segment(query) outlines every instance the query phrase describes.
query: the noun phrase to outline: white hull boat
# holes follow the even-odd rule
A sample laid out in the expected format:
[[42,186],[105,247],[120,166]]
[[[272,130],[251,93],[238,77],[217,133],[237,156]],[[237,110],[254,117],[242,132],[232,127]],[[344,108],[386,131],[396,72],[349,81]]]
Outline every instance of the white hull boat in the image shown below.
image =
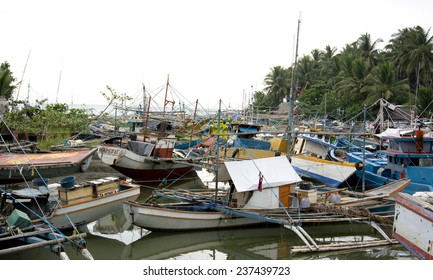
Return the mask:
[[162,231],[203,230],[251,226],[263,223],[263,222],[251,219],[225,214],[221,212],[211,210],[199,205],[181,204],[175,204],[160,206],[154,206],[142,204],[133,201],[129,201],[124,203],[123,209],[126,217],[133,224],[149,230]]
[[[12,191],[11,194],[14,198],[13,208],[24,212],[28,214],[30,218],[35,219],[41,216],[38,204],[45,210],[44,219],[55,227],[62,230],[89,223],[102,218],[116,211],[121,211],[123,202],[137,199],[140,194],[140,186],[126,181],[120,180],[116,177],[107,177],[105,178],[74,185],[66,188],[57,183],[47,185],[48,189],[44,187],[46,191],[41,191],[41,188],[37,189],[25,189]],[[39,203],[34,203],[36,199]]]
[[291,156],[291,163],[293,167],[296,171],[301,177],[306,177],[323,183],[331,187],[337,187],[341,185],[355,173],[357,169],[353,163],[349,163],[337,162],[316,158],[310,156],[300,155]]

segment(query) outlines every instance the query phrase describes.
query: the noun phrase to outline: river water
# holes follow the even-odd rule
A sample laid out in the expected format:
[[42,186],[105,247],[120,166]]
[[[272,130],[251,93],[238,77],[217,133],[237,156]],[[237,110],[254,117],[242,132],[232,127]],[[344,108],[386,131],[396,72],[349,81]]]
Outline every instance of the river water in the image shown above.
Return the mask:
[[[401,245],[393,245],[360,249],[318,253],[290,253],[290,247],[304,245],[300,238],[293,232],[283,227],[275,226],[190,232],[170,233],[152,232],[129,224],[121,210],[95,222],[79,228],[80,232],[87,233],[86,241],[88,250],[96,260],[140,260],[144,259],[157,260],[323,260],[416,260],[414,256]],[[365,241],[383,239],[371,226],[359,223],[346,223],[344,224],[334,224],[308,225],[302,226],[314,239],[317,244],[353,241]],[[38,248],[14,254],[0,256],[0,259],[9,260],[42,260],[59,259],[59,257],[46,248]],[[65,246],[69,259],[85,259],[69,246]],[[202,181],[179,184],[178,188],[193,188],[202,187]],[[142,193],[138,200],[145,200],[152,190],[142,189]]]

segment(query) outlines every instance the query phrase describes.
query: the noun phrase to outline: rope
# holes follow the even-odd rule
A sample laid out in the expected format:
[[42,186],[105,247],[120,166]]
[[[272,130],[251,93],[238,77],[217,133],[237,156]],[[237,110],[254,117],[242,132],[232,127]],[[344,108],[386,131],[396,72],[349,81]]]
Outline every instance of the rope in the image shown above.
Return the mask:
[[[7,129],[8,131],[12,136],[14,140],[19,146],[22,152],[27,156],[27,154],[20,144],[18,140],[12,132],[8,125],[6,123],[3,118],[4,117],[0,115],[0,119],[3,123]],[[38,202],[36,198],[34,200],[41,214],[42,215],[41,220],[46,221],[46,223],[48,223],[47,218],[41,206]],[[27,187],[27,189],[32,189],[28,183],[28,182],[22,172],[24,165],[20,167],[20,174],[24,182]],[[29,166],[32,168],[32,172],[36,171],[40,179],[43,179],[42,175],[40,174],[38,169],[32,164]],[[66,213],[65,214],[65,215],[67,219],[70,223],[74,230],[78,231],[74,224]],[[5,145],[9,153],[12,154],[2,135],[0,133],[0,138],[2,142],[6,144],[7,145]],[[57,206],[61,208],[62,207],[58,199],[56,199]],[[37,216],[40,217],[37,213],[33,213]],[[27,208],[24,204],[23,206]],[[44,185],[47,187],[45,183]],[[18,164],[15,165],[19,166]],[[16,201],[15,198],[14,201]],[[53,230],[52,233],[54,233]]]

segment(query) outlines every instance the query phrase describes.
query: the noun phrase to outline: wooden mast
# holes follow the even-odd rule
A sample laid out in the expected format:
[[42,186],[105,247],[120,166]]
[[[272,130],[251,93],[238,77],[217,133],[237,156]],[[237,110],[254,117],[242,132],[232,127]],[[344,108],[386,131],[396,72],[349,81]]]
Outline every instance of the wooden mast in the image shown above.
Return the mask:
[[190,149],[193,134],[194,132],[195,120],[197,112],[198,102],[198,98],[196,101],[194,113],[192,123],[190,138],[190,142],[189,147]]
[[166,128],[165,116],[166,108],[167,104],[171,103],[173,107],[175,102],[173,101],[167,100],[168,91],[169,87],[169,75],[167,75],[166,89],[165,94],[164,102],[163,115],[162,114],[163,119],[161,121],[160,134],[162,135]]
[[291,148],[292,136],[290,131],[293,131],[293,106],[294,98],[295,90],[294,92],[295,83],[294,78],[295,80],[295,74],[297,66],[298,48],[299,36],[299,32],[301,20],[299,15],[297,30],[296,43],[295,54],[295,58],[294,65],[292,71],[290,90],[289,97],[289,110],[288,123],[287,144],[287,154],[289,157],[291,150]]

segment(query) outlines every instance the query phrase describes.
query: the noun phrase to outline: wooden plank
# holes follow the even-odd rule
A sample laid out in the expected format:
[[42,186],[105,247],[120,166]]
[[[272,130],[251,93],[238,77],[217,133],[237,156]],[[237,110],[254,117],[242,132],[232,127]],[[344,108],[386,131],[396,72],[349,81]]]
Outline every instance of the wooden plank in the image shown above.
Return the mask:
[[60,243],[69,241],[70,240],[74,240],[79,238],[83,238],[88,234],[84,233],[83,233],[71,236],[67,238],[63,238],[41,242],[36,243],[32,244],[24,245],[6,249],[0,250],[0,255],[4,255],[23,251],[25,250],[37,248],[46,246]]
[[376,196],[366,197],[353,200],[341,202],[339,203],[334,203],[335,206],[340,206],[354,204],[354,203],[357,204],[368,201],[378,199],[382,199],[388,197],[388,195],[378,195]]
[[391,242],[384,240],[378,240],[359,242],[352,242],[336,243],[320,245],[316,248],[311,248],[307,246],[294,246],[290,249],[292,253],[309,252],[318,252],[333,251],[353,249],[357,249],[369,247],[390,245],[399,244],[397,240],[391,238]]

